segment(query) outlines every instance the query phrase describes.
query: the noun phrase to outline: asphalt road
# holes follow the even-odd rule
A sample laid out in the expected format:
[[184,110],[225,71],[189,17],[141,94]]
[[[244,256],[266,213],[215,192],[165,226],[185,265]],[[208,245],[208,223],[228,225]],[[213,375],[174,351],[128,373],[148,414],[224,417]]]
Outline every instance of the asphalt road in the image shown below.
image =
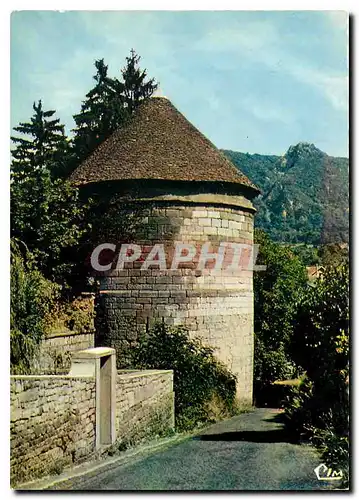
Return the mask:
[[71,490],[121,490],[132,491],[139,490],[154,491],[165,490],[169,491],[198,490],[204,491],[233,490],[315,490],[326,489],[327,484],[317,479],[314,469],[322,462],[314,449],[307,445],[291,443],[282,425],[278,420],[278,411],[271,409],[256,409],[256,410],[213,425],[198,435],[147,456],[140,458],[88,477],[83,477],[71,482]]

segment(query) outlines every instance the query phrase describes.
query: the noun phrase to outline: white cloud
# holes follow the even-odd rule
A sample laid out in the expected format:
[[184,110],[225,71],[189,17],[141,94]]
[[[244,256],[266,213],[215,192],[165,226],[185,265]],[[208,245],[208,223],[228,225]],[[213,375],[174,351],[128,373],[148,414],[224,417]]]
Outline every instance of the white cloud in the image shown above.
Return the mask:
[[255,118],[264,122],[280,122],[288,125],[294,122],[295,118],[291,110],[287,110],[282,107],[280,103],[275,102],[266,100],[264,97],[260,98],[257,96],[248,96],[239,103],[241,107],[254,116]]
[[[277,26],[269,21],[246,23],[238,26],[236,30],[216,30],[204,35],[200,41],[195,45],[195,50],[201,50],[219,52],[229,52],[236,57],[235,61],[242,59],[265,66],[275,71],[280,71],[284,79],[286,74],[298,81],[314,88],[326,98],[335,109],[344,111],[348,110],[348,76],[328,68],[324,69],[318,67],[319,61],[315,61],[315,58],[308,59],[296,57],[285,46],[286,39],[281,34]],[[330,12],[328,17],[334,25],[343,27],[344,18],[347,13],[339,12]],[[258,117],[263,114],[259,108]]]
[[346,111],[348,108],[348,98],[349,94],[348,83],[348,75],[339,75],[322,72],[301,64],[291,65],[289,70],[292,75],[293,76],[304,83],[316,87],[330,102],[335,109]]
[[[79,111],[81,101],[93,83],[91,79],[94,72],[93,61],[103,56],[109,66],[111,75],[117,74],[132,46],[142,56],[141,67],[147,67],[149,75],[160,81],[162,92],[176,103],[200,129],[218,130],[209,117],[222,117],[222,127],[233,119],[232,127],[237,125],[235,110],[245,110],[248,118],[250,113],[254,118],[253,123],[262,122],[262,126],[272,123],[296,126],[298,102],[287,108],[278,95],[278,89],[261,95],[249,95],[247,90],[245,96],[235,89],[225,80],[232,69],[237,70],[243,62],[246,67],[260,70],[258,74],[264,75],[276,72],[284,80],[283,89],[292,84],[294,79],[324,97],[336,111],[348,111],[348,78],[345,72],[338,72],[335,65],[328,57],[326,68],[320,66],[322,62],[313,49],[312,55],[308,49],[314,40],[314,47],[323,47],[315,32],[312,39],[305,25],[297,31],[289,32],[285,15],[260,14],[256,17],[243,15],[230,17],[217,16],[212,13],[195,19],[191,17],[188,25],[183,24],[184,19],[178,15],[180,29],[172,29],[177,23],[176,14],[167,18],[165,13],[143,12],[87,12],[72,12],[69,22],[73,23],[73,32],[76,36],[74,50],[65,52],[61,47],[61,38],[54,37],[47,51],[40,32],[31,36],[34,29],[29,23],[22,22],[28,33],[21,28],[16,34],[16,43],[25,45],[27,38],[32,47],[33,64],[25,76],[31,100],[42,97],[47,108],[54,108],[58,110],[60,118],[73,127],[71,115]],[[345,33],[346,12],[327,12],[323,24],[330,41],[327,48],[328,54],[334,46],[340,61]],[[51,56],[58,63],[55,70],[47,71],[48,61]],[[22,104],[16,101],[17,114],[22,114]],[[35,54],[46,54],[39,65]],[[16,120],[27,119],[27,116],[16,116]],[[306,37],[303,44],[300,36]],[[228,95],[222,90],[228,88]],[[297,52],[294,57],[293,46]]]
[[219,29],[217,28],[205,34],[198,42],[194,44],[193,49],[214,52],[233,51],[246,52],[249,56],[253,51],[259,54],[262,49],[265,49],[271,45],[278,43],[279,39],[278,34],[274,26],[269,21],[260,21],[256,22],[237,23],[236,26],[226,29],[223,28]]

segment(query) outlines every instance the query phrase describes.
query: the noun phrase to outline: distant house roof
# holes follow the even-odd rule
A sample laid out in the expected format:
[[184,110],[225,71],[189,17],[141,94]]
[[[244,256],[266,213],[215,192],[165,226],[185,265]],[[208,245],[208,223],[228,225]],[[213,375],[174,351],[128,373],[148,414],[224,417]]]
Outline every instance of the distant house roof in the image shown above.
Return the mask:
[[323,273],[324,268],[323,266],[319,266],[315,265],[317,266],[308,266],[306,267],[307,271],[307,274],[309,281],[313,280],[320,277]]
[[115,180],[149,179],[183,181],[215,181],[238,184],[247,186],[259,192],[258,188],[229,161],[224,155],[175,108],[167,98],[161,97],[154,97],[149,99],[138,108],[135,114],[128,124],[114,132],[111,136],[98,146],[94,152],[73,172],[70,179],[78,185]]

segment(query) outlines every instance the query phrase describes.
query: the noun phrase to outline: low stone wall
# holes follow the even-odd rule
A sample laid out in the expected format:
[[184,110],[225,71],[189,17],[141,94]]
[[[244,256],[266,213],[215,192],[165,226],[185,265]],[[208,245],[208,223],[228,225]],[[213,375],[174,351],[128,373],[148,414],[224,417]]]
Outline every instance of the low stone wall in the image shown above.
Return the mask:
[[67,374],[71,365],[71,354],[76,351],[82,350],[94,347],[94,332],[82,333],[74,333],[69,331],[53,334],[46,337],[42,342],[33,364],[32,373],[51,374]]
[[117,373],[116,388],[116,430],[117,440],[126,444],[138,442],[144,439],[164,434],[174,429],[174,407],[173,374],[173,370],[148,370],[140,371],[120,370]]
[[95,439],[95,379],[91,377],[76,378],[67,376],[12,376],[10,388],[11,392],[11,484],[23,482],[48,474],[53,474],[61,471],[64,466],[79,462],[90,455],[94,451]]
[[[96,409],[96,401],[100,401],[96,376],[27,375],[29,376],[11,376],[10,382],[11,400],[11,486],[44,476],[61,472],[63,468],[90,458],[98,451],[105,451],[107,444],[96,448],[96,416],[103,411],[109,416],[111,412],[101,406]],[[116,372],[115,417],[115,444],[116,448],[165,434],[174,428],[174,409],[173,372],[165,370],[154,370],[134,371],[124,370]]]

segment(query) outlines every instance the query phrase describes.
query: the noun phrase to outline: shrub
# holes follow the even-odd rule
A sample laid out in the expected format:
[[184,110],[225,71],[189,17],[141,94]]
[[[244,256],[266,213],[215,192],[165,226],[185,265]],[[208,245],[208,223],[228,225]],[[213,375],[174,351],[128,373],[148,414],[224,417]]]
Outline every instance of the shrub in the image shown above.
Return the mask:
[[59,292],[59,287],[45,278],[33,265],[31,258],[31,254],[27,252],[26,259],[22,256],[17,242],[12,241],[11,246],[11,295],[10,304],[11,308],[10,319],[10,347],[11,367],[12,373],[28,373],[30,369],[32,359],[35,353],[36,349],[47,330],[47,317],[53,306],[56,298]]
[[289,353],[289,346],[291,342],[293,331],[292,321],[301,292],[307,283],[306,270],[299,257],[295,256],[289,248],[272,242],[264,232],[255,230],[255,243],[259,245],[258,263],[266,266],[266,271],[254,272],[254,315],[255,349],[254,364],[255,395],[257,402],[261,399],[261,403],[271,403],[269,396],[271,384],[276,380],[289,378],[299,375]]
[[292,435],[297,436],[298,439],[309,439],[313,434],[312,410],[313,398],[313,383],[306,376],[299,386],[291,388],[285,404],[285,416],[287,428],[290,430]]
[[63,300],[55,305],[52,310],[51,315],[48,319],[49,328],[51,332],[62,332],[67,329],[75,333],[86,333],[94,331],[94,324],[95,314],[94,301],[92,297],[83,297],[79,296],[70,301],[71,300]]
[[177,430],[191,429],[197,426],[221,417],[233,415],[236,410],[236,378],[224,365],[215,358],[213,349],[203,345],[199,339],[190,339],[187,330],[181,327],[171,328],[163,324],[156,324],[149,333],[141,339],[137,347],[132,350],[132,366],[141,369],[173,369],[174,375],[175,410]]
[[[308,375],[314,382],[319,383],[323,380],[327,389],[336,392],[339,384],[343,385],[348,375],[349,331],[349,302],[348,298],[349,284],[348,266],[346,264],[337,268],[324,268],[322,276],[313,283],[302,296],[294,320],[294,330],[293,341],[291,345],[291,352],[293,359],[305,369]],[[334,400],[334,393],[330,399]]]
[[307,373],[307,381],[287,402],[286,409],[289,425],[299,433],[305,432],[321,449],[331,468],[340,467],[348,479],[349,457],[349,398],[348,389],[349,367],[349,275],[348,264],[346,263],[336,268],[330,267],[323,270],[323,274],[309,288],[300,301],[295,319],[293,341],[291,347],[292,357]]
[[326,429],[315,429],[313,441],[322,453],[323,460],[330,465],[332,469],[337,471],[341,470],[343,474],[342,488],[347,488],[349,485],[349,438],[345,435],[339,435],[333,431],[333,427],[330,426]]

